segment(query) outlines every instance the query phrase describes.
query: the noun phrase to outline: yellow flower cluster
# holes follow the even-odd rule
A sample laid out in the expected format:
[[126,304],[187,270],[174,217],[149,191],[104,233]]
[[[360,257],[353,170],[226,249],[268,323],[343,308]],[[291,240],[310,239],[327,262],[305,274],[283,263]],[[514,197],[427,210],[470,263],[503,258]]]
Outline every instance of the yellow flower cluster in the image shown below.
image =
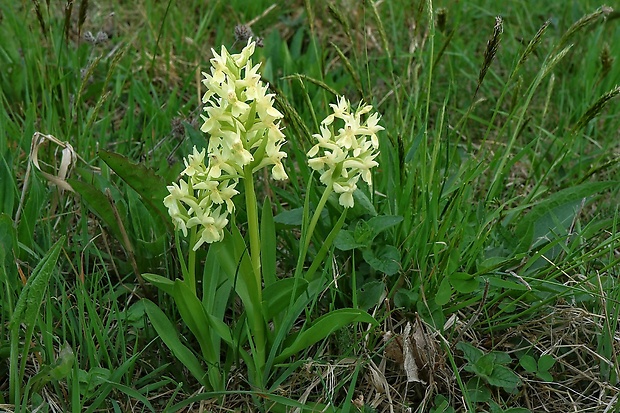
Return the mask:
[[[309,158],[308,164],[312,169],[321,172],[320,181],[327,186],[331,186],[336,193],[340,194],[339,203],[345,207],[352,207],[354,203],[353,193],[357,188],[359,178],[371,185],[371,169],[379,164],[374,160],[378,155],[379,142],[376,133],[384,129],[378,125],[379,117],[378,113],[373,113],[363,121],[362,117],[372,111],[372,106],[360,104],[352,114],[350,103],[343,97],[339,97],[337,103],[330,105],[333,112],[322,121],[320,127],[320,134],[313,135],[318,141],[307,154]],[[345,125],[334,132],[334,123],[337,119]]]
[[209,135],[207,150],[198,151],[194,146],[193,153],[184,160],[186,168],[181,174],[186,178],[167,187],[170,194],[164,198],[164,203],[177,229],[187,236],[188,229],[198,227],[198,238],[192,249],[196,250],[204,243],[219,242],[224,236],[223,230],[228,222],[228,215],[234,211],[233,197],[238,193],[235,187],[248,169],[252,173],[266,166],[271,166],[274,179],[288,179],[281,160],[288,155],[280,149],[286,140],[278,121],[284,116],[273,107],[273,94],[267,94],[268,86],[262,83],[259,72],[260,64],[252,65],[251,57],[255,49],[255,43],[250,40],[241,53],[231,55],[223,46],[220,55],[213,51],[211,74],[202,73],[205,77],[203,83],[208,88],[202,99],[208,116],[203,116],[204,123],[200,129]]
[[205,77],[203,83],[208,89],[202,98],[208,116],[203,116],[204,123],[201,130],[210,135],[208,150],[211,159],[215,158],[218,165],[227,164],[242,176],[245,165],[251,165],[252,173],[268,165],[273,165],[272,172],[274,179],[283,180],[288,178],[281,161],[288,155],[280,149],[285,142],[285,137],[281,130],[279,120],[284,116],[273,105],[273,94],[267,94],[268,86],[262,82],[258,71],[260,64],[252,65],[251,57],[255,48],[255,43],[250,41],[241,53],[232,55],[223,46],[220,55],[213,51],[211,74],[203,73]]

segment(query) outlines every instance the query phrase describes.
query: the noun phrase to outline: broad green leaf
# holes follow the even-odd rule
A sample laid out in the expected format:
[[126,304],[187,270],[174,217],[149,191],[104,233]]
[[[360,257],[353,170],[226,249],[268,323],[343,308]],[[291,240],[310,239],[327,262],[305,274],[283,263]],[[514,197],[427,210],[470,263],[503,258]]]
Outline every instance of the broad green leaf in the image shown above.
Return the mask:
[[[219,341],[212,335],[210,323],[201,301],[193,294],[191,288],[181,280],[174,281],[174,295],[176,304],[182,319],[189,328],[196,338],[208,365],[216,365],[220,362]],[[216,383],[210,383],[217,388]],[[224,334],[230,334],[228,331]]]
[[419,294],[417,291],[413,291],[405,288],[400,288],[394,295],[394,304],[396,308],[403,308],[408,309],[413,307],[417,302],[419,298]]
[[307,348],[328,336],[339,329],[354,322],[362,322],[377,325],[378,323],[374,318],[367,313],[363,311],[355,309],[346,308],[333,311],[319,318],[308,328],[299,333],[294,339],[295,340],[275,358],[275,362],[279,363]]
[[508,353],[504,352],[496,351],[494,351],[489,354],[493,354],[495,358],[495,363],[505,365],[511,363],[512,359]]
[[274,217],[274,222],[277,223],[292,226],[302,226],[303,214],[304,208],[300,207],[291,210],[285,211],[280,213]]
[[[56,268],[58,258],[66,237],[62,236],[51,248],[35,268],[21,292],[9,323],[10,340],[11,342],[9,383],[11,400],[18,402],[20,398],[20,378],[24,376],[25,367],[32,337],[39,311],[48,287],[50,279]],[[23,341],[19,336],[19,327],[22,323],[26,327]],[[19,351],[20,342],[26,343],[21,351]]]
[[304,275],[304,279],[311,281],[316,271],[322,264],[324,259],[328,252],[331,248],[332,244],[337,236],[340,232],[346,218],[347,214],[348,208],[344,208],[339,219],[334,226],[328,235],[325,239],[314,259],[313,262]]
[[497,365],[495,361],[495,355],[491,353],[482,356],[473,364],[473,368],[474,372],[480,376],[485,378],[489,378]]
[[356,242],[364,245],[369,248],[374,238],[373,230],[364,219],[356,220],[355,226],[353,232],[353,236]]
[[466,342],[460,341],[462,342],[457,343],[456,348],[464,353],[464,357],[468,362],[473,364],[477,362],[484,354],[481,350]]
[[[11,218],[3,212],[0,215],[0,283],[12,290],[15,290],[20,286],[16,262],[16,250],[18,247],[17,234]],[[13,291],[6,296],[6,307],[9,317],[13,308],[13,299],[12,297]]]
[[68,182],[80,196],[81,198],[92,212],[100,218],[108,227],[116,239],[123,243],[123,238],[115,214],[108,198],[99,190],[94,186],[76,179],[69,179]]
[[400,262],[401,258],[400,253],[393,245],[380,245],[376,250],[370,249],[363,249],[363,258],[372,268],[387,275],[394,275],[401,269]]
[[553,382],[554,380],[552,375],[547,371],[538,371],[537,373],[536,371],[536,376],[542,380],[548,382]]
[[488,401],[491,397],[491,393],[488,387],[483,383],[479,377],[473,377],[467,382],[466,387],[468,395],[471,401],[475,403],[483,403]]
[[550,355],[546,354],[548,355],[543,355],[539,358],[538,363],[538,371],[543,372],[548,371],[554,365],[556,361],[554,357]]
[[151,283],[163,291],[172,296],[174,296],[174,281],[162,276],[150,273],[143,273],[142,276],[145,280]]
[[[213,320],[206,312],[201,302],[194,294],[189,286],[184,282],[176,279],[174,287],[174,295],[176,305],[183,320],[197,339],[202,351],[203,356],[209,366],[215,366],[220,364],[220,338],[228,343],[232,343],[232,337],[229,330],[223,323],[214,325]],[[208,372],[212,386],[217,390],[222,385],[219,373],[215,368],[210,368]],[[213,330],[214,326],[217,330]]]
[[224,271],[243,303],[250,320],[254,317],[262,319],[262,304],[259,298],[259,286],[256,279],[244,240],[236,226],[232,226],[232,233],[225,231],[224,239],[217,243],[212,244],[209,248],[214,250],[222,270]]
[[[21,292],[17,302],[16,307],[10,322],[10,328],[14,328],[22,324],[27,325],[27,331],[33,329],[41,305],[59,256],[61,248],[67,238],[63,235],[52,247],[35,268],[32,274]],[[30,342],[31,331],[26,336],[26,343]]]
[[203,289],[202,302],[206,312],[218,319],[223,319],[224,315],[227,310],[232,289],[232,284],[226,274],[221,268],[219,259],[216,249],[209,248],[204,266],[202,281]]
[[358,305],[361,309],[365,311],[374,306],[378,304],[386,289],[385,283],[377,280],[373,280],[364,284],[363,286],[359,288],[357,293],[358,299]]
[[11,215],[13,214],[14,206],[18,196],[18,190],[14,176],[14,170],[9,166],[12,162],[12,150],[5,150],[3,156],[0,157],[0,176],[4,177],[0,181],[0,213],[5,213]]
[[450,275],[449,278],[450,283],[455,289],[457,291],[464,294],[469,293],[476,291],[479,287],[479,283],[478,279],[474,276],[464,272],[455,272]]
[[362,210],[366,215],[376,216],[377,212],[372,202],[368,197],[365,192],[360,190],[355,190],[353,196],[355,201],[354,208],[357,210]]
[[439,286],[435,297],[435,301],[437,305],[442,306],[449,302],[453,292],[448,278],[446,276],[442,281]]
[[524,291],[528,290],[527,286],[521,283],[514,282],[503,279],[498,276],[490,275],[487,278],[491,286],[508,290]]
[[508,390],[514,389],[519,386],[521,382],[519,378],[512,370],[505,366],[501,365],[495,365],[490,376],[486,377],[487,380],[491,385],[504,388]]
[[372,218],[368,220],[368,224],[372,231],[375,237],[380,233],[392,227],[397,225],[404,220],[402,216],[383,215],[379,215]]
[[159,307],[148,299],[142,299],[145,305],[145,309],[151,323],[164,343],[170,350],[173,354],[189,371],[202,385],[208,386],[207,378],[207,374],[202,367],[200,363],[192,351],[182,344],[179,338],[175,327]]
[[519,360],[519,364],[528,372],[531,373],[535,373],[538,369],[537,364],[535,358],[530,355],[525,354],[527,355],[523,355]]
[[365,243],[358,242],[355,238],[353,232],[349,230],[341,230],[336,237],[334,241],[334,246],[338,249],[344,251],[352,250],[356,248],[363,248],[367,246]]
[[133,163],[127,158],[121,155],[103,150],[99,150],[98,156],[120,177],[137,192],[169,229],[171,229],[172,225],[163,202],[164,197],[168,195],[166,182],[151,169],[140,163]]
[[288,307],[291,302],[295,302],[300,295],[305,292],[308,286],[308,281],[302,278],[283,278],[270,285],[263,290],[263,307],[265,311],[265,321],[267,322],[271,321],[286,308]]
[[560,234],[564,233],[566,228],[570,226],[577,207],[581,204],[582,200],[589,198],[610,188],[617,187],[618,182],[590,182],[567,188],[553,194],[546,199],[537,203],[519,222],[516,232],[517,238],[523,239],[526,235],[530,237],[529,244],[547,236],[556,237],[552,233]]
[[27,249],[21,248],[15,251],[20,259],[25,259],[29,258],[26,254],[26,249],[35,250],[39,250],[34,239],[35,227],[41,218],[41,211],[45,209],[49,202],[48,185],[42,183],[38,177],[32,175],[30,188],[25,196],[25,204],[21,215],[20,220],[17,224],[17,230],[19,242],[24,245]]

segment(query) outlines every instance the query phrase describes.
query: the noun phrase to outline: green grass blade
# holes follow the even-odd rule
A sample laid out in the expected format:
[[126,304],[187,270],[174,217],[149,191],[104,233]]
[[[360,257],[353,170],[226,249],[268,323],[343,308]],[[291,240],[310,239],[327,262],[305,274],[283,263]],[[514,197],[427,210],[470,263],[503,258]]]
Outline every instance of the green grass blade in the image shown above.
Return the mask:
[[171,350],[173,354],[190,372],[202,385],[208,386],[208,381],[206,380],[207,374],[194,354],[189,348],[182,344],[176,332],[176,328],[161,309],[154,303],[147,299],[143,299],[145,309],[151,323],[166,346]]
[[[21,391],[21,378],[23,377],[30,347],[30,343],[34,330],[37,317],[51,277],[54,272],[61,249],[67,237],[62,236],[41,260],[35,269],[21,292],[11,319],[9,326],[11,334],[11,353],[9,393],[11,402],[18,403]],[[21,324],[25,325],[24,347],[19,353],[19,328]]]

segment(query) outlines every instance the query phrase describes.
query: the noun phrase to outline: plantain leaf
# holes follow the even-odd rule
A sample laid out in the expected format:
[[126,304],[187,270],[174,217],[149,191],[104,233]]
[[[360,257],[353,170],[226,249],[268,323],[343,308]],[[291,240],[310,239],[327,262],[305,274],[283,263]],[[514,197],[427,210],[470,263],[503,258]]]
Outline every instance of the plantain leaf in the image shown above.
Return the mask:
[[[16,251],[18,247],[17,235],[13,221],[7,214],[1,212],[0,217],[0,282],[12,290],[18,288],[19,281],[16,262]],[[12,298],[12,294],[9,294],[6,299],[6,304],[10,312],[13,307]]]
[[368,220],[368,224],[372,230],[375,237],[380,233],[402,222],[404,218],[402,216],[380,215],[372,218]]
[[85,202],[88,207],[106,224],[116,239],[123,243],[123,239],[115,214],[108,198],[98,189],[92,185],[76,179],[68,179],[69,183]]
[[[177,279],[174,283],[174,295],[176,305],[183,320],[198,341],[204,358],[209,366],[208,373],[211,386],[216,390],[222,390],[222,378],[220,373],[216,366],[220,365],[220,337],[212,330],[210,321],[201,302],[186,283]],[[228,342],[232,341],[229,330],[225,329],[221,334],[225,334]]]
[[98,156],[124,181],[136,191],[150,208],[172,232],[172,224],[168,216],[167,210],[163,204],[164,197],[168,195],[165,181],[151,169],[142,164],[137,164],[132,162],[127,158],[121,155],[103,150],[99,150]]
[[249,320],[256,319],[260,316],[262,321],[262,304],[259,298],[259,286],[257,283],[244,240],[236,226],[232,226],[232,233],[225,231],[224,239],[217,243],[212,244],[209,248],[214,250],[214,254],[217,256],[222,270],[225,272],[243,303]]
[[357,294],[358,298],[357,306],[363,310],[367,310],[379,303],[386,289],[386,286],[384,282],[376,280],[367,282],[357,290]]
[[370,249],[363,249],[363,258],[372,268],[389,276],[396,274],[401,269],[401,259],[399,250],[391,245],[379,245],[376,250]]
[[476,291],[479,287],[479,283],[478,278],[474,276],[464,272],[454,272],[448,277],[451,285],[460,293],[470,293]]
[[440,306],[442,306],[448,303],[453,293],[453,290],[448,277],[444,277],[437,290],[435,297],[435,303]]
[[280,213],[274,217],[274,222],[281,224],[292,226],[301,226],[303,218],[303,208],[301,207],[290,210],[286,210]]

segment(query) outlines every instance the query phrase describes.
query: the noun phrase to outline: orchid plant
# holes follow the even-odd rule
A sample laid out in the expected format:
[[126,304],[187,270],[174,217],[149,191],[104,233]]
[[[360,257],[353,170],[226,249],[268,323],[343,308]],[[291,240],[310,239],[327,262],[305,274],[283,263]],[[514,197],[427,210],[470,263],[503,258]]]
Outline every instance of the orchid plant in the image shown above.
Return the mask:
[[[272,179],[285,181],[288,177],[283,164],[285,138],[282,125],[283,114],[274,107],[274,96],[259,75],[260,64],[251,62],[256,44],[250,40],[239,54],[230,54],[224,46],[211,60],[211,73],[203,73],[207,90],[202,99],[205,113],[201,130],[209,136],[206,149],[195,149],[186,158],[181,180],[168,186],[169,195],[163,200],[177,231],[176,244],[181,258],[183,254],[178,234],[190,238],[187,259],[181,259],[183,278],[174,280],[154,274],[145,274],[145,278],[173,297],[183,320],[199,343],[202,355],[202,363],[177,335],[174,326],[159,307],[145,299],[145,308],[153,325],[164,342],[174,354],[203,385],[212,390],[224,390],[227,369],[241,358],[247,367],[249,383],[259,390],[265,389],[274,366],[283,363],[336,330],[355,322],[376,323],[373,317],[361,310],[352,308],[335,310],[315,320],[307,320],[301,329],[293,329],[301,314],[318,296],[326,281],[316,274],[344,220],[348,209],[354,205],[354,192],[360,179],[371,185],[371,169],[377,166],[379,117],[370,106],[361,104],[354,110],[344,97],[338,98],[337,103],[330,105],[333,112],[322,121],[319,133],[313,135],[317,142],[307,154],[309,166],[320,174],[320,182],[327,186],[310,220],[310,205],[306,201],[300,252],[295,273],[288,277],[276,276],[276,234],[269,198],[263,201],[260,217],[253,176],[262,169],[270,166]],[[314,258],[308,269],[304,265],[311,238],[322,210],[332,193],[337,193],[343,213]],[[234,221],[239,184],[243,185],[247,224],[244,238]],[[236,294],[243,304],[243,312],[231,316],[229,310],[230,299]],[[201,272],[196,258],[198,250],[208,245],[207,257]],[[231,351],[221,352],[222,343]]]

